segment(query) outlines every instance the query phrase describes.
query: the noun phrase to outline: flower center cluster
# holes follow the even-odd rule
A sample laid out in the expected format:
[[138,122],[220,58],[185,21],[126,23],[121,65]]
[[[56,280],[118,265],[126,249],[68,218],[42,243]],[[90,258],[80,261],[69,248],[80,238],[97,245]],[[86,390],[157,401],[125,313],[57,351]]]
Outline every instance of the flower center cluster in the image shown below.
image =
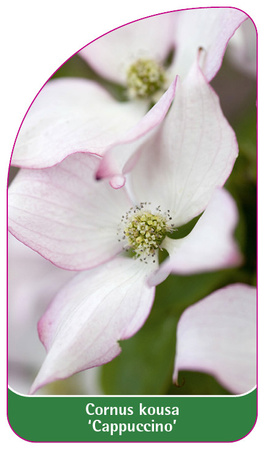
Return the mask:
[[137,257],[143,257],[144,261],[148,256],[154,256],[157,249],[161,248],[161,245],[167,233],[172,231],[173,224],[170,224],[171,219],[169,212],[162,214],[160,210],[160,207],[156,208],[156,213],[154,214],[146,208],[147,203],[141,203],[140,207],[131,208],[129,212],[124,216],[122,218],[123,227],[122,232],[122,238],[125,242],[124,248],[127,250],[132,249],[135,253]]
[[162,66],[155,61],[146,59],[139,59],[132,65],[130,67],[127,73],[127,83],[129,91],[132,97],[136,97],[142,99],[150,97],[158,91],[164,88],[166,80],[165,72]]

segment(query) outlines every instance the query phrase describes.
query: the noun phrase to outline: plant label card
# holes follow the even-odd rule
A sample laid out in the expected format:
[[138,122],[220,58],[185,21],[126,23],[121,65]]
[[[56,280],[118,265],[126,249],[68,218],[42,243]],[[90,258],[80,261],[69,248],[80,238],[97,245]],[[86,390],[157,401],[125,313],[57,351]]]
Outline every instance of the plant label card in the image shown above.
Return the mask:
[[56,70],[38,91],[21,124],[13,149],[9,173],[8,210],[8,418],[12,430],[24,440],[35,442],[231,442],[240,440],[253,429],[257,414],[256,347],[257,300],[256,289],[256,55],[257,33],[255,24],[247,13],[235,7],[202,7],[167,11],[139,18],[107,32],[80,48]]

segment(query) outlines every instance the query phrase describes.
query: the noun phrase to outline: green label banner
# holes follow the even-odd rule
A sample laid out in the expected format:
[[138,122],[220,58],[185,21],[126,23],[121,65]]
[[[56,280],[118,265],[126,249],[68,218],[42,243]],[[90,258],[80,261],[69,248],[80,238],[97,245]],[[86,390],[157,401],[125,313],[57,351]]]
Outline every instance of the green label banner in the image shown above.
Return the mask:
[[18,395],[9,389],[8,394],[8,417],[10,425],[16,434],[26,440],[36,442],[158,442],[226,442],[239,440],[248,434],[254,426],[256,419],[256,390],[241,396],[219,396],[215,397],[207,396],[157,396],[81,396],[53,397],[39,396],[33,397]]

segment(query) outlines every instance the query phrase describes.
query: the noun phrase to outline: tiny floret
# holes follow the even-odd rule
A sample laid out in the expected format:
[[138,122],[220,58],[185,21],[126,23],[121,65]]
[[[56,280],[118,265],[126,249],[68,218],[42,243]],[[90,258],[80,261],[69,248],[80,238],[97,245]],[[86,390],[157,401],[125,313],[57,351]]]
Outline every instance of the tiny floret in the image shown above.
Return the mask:
[[154,60],[144,59],[139,59],[132,65],[131,65],[127,73],[127,83],[130,96],[136,98],[145,99],[151,97],[159,91],[165,88],[166,82],[166,78],[164,68],[158,63]]
[[155,213],[152,213],[148,207],[148,203],[141,203],[140,205],[130,209],[122,219],[122,226],[119,234],[125,242],[124,248],[133,250],[136,256],[145,258],[150,256],[154,256],[156,251],[160,248],[162,243],[168,232],[172,232],[173,224],[170,224],[171,218],[168,211],[164,214],[161,213],[160,207],[157,207]]

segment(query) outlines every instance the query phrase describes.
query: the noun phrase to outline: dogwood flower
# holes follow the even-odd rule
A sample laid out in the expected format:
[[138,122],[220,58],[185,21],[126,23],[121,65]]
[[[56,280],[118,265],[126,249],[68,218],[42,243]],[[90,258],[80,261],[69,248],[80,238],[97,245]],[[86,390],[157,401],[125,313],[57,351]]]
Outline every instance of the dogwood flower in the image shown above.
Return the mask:
[[[220,68],[227,44],[240,24],[248,18],[246,14],[234,8],[198,8],[161,14],[133,22],[104,35],[85,47],[79,53],[101,76],[128,87],[129,92],[133,98],[150,99],[156,92],[165,88],[166,84],[170,84],[177,75],[183,78],[187,75],[200,47],[205,50],[205,57],[202,63],[202,71],[209,82],[216,74]],[[168,68],[167,58],[171,50],[174,50],[173,58]]]
[[[237,222],[237,211],[235,203],[227,192],[221,189],[231,171],[238,152],[236,139],[233,131],[222,114],[217,96],[208,84],[199,67],[195,64],[186,83],[177,83],[175,98],[163,123],[143,141],[139,138],[138,162],[131,172],[127,184],[120,189],[113,189],[106,180],[96,181],[94,177],[100,158],[94,155],[83,153],[72,154],[53,167],[39,170],[21,169],[11,185],[9,193],[9,229],[13,235],[59,267],[81,272],[59,292],[39,323],[39,335],[47,351],[47,357],[30,391],[34,392],[40,387],[56,379],[67,377],[76,372],[107,363],[121,352],[118,340],[130,338],[143,325],[151,309],[155,292],[155,286],[170,273],[193,273],[236,265],[242,260],[232,235]],[[170,239],[171,232],[205,211],[189,235],[182,239]],[[158,254],[160,249],[166,249],[170,257],[159,267]],[[126,257],[126,251],[133,252],[134,258]]]
[[[65,78],[49,81],[40,92],[31,106],[24,120],[13,152],[12,165],[27,168],[40,168],[49,167],[61,161],[70,154],[78,152],[88,152],[101,156],[111,147],[136,140],[149,130],[158,127],[163,120],[174,97],[174,89],[167,90],[177,75],[184,79],[197,56],[199,48],[204,48],[200,62],[204,74],[208,81],[213,78],[221,65],[226,46],[233,33],[247,17],[243,12],[233,8],[204,8],[195,10],[179,11],[159,15],[138,21],[113,31],[85,47],[80,53],[99,73],[115,81],[126,83],[126,72],[130,72],[130,92],[134,91],[139,83],[135,71],[148,73],[147,86],[141,85],[139,89],[147,92],[147,99],[123,102],[116,101],[99,83],[90,80]],[[166,91],[158,106],[156,104],[142,124],[142,120],[154,96],[152,83],[156,86],[160,94]],[[173,46],[175,49],[174,58],[170,68],[165,72],[161,65]],[[158,70],[158,79],[153,75]]]
[[180,318],[177,328],[177,345],[173,381],[177,382],[179,370],[185,370],[200,371],[209,373],[216,377],[221,384],[233,393],[242,394],[254,388],[256,384],[256,291],[254,287],[238,283],[219,289],[204,299],[187,308]]

